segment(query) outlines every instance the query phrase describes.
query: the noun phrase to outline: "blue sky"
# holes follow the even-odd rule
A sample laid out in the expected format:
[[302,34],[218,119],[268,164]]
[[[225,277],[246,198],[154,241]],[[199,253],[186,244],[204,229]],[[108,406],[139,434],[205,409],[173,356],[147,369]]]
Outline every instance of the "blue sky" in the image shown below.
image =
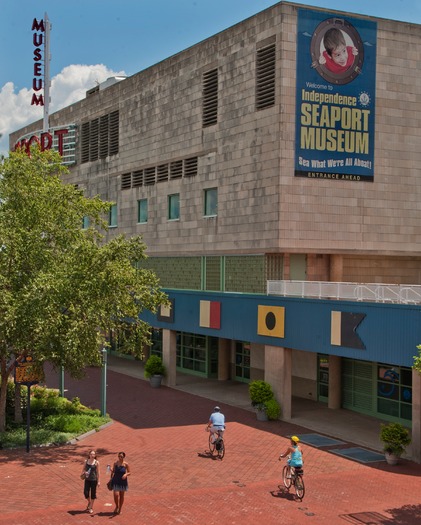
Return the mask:
[[[51,77],[53,82],[51,92],[51,112],[68,105],[83,97],[87,89],[115,74],[132,75],[277,3],[272,0],[51,0],[2,0],[2,30],[0,34],[0,43],[2,51],[2,65],[0,75],[0,154],[8,151],[8,134],[30,122],[42,117],[42,109],[30,105],[32,93],[33,63],[32,22],[34,18],[42,19],[46,11],[52,24],[51,39]],[[344,0],[340,2],[329,0],[306,1],[302,4],[421,24],[421,0]]]

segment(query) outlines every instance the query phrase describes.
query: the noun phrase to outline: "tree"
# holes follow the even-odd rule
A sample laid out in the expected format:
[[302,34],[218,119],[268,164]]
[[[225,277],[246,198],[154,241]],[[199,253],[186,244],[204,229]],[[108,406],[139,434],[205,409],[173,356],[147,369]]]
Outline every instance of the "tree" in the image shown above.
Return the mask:
[[420,374],[421,372],[421,344],[419,345],[417,345],[418,352],[418,356],[414,356],[414,363],[413,368],[419,372]]
[[[105,243],[102,233],[107,226],[104,219],[112,203],[102,201],[99,197],[87,198],[74,185],[64,184],[61,177],[67,170],[61,163],[61,157],[53,151],[40,152],[37,148],[32,148],[30,157],[21,151],[12,152],[0,165],[0,432],[5,430],[6,419],[5,412],[7,382],[14,370],[15,362],[30,354],[34,362],[42,363],[49,361],[56,367],[63,367],[75,377],[82,377],[86,367],[100,364],[100,348],[104,344],[107,332],[118,332],[123,343],[121,351],[137,356],[142,356],[142,347],[149,339],[149,326],[138,317],[144,308],[155,312],[158,306],[167,302],[166,296],[160,289],[156,275],[149,270],[136,268],[136,263],[145,258],[145,245],[139,236],[128,238],[120,235]],[[84,217],[89,218],[90,228],[82,229]]]

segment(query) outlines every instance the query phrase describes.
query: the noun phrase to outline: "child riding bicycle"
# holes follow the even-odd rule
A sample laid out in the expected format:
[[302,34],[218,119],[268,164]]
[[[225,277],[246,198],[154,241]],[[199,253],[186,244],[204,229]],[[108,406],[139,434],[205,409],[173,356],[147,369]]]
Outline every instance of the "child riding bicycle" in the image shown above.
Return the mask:
[[298,445],[299,441],[300,441],[298,437],[294,435],[290,439],[291,444],[284,453],[280,454],[279,459],[289,456],[289,458],[287,461],[289,467],[296,468],[302,468],[303,464],[303,453],[300,445]]

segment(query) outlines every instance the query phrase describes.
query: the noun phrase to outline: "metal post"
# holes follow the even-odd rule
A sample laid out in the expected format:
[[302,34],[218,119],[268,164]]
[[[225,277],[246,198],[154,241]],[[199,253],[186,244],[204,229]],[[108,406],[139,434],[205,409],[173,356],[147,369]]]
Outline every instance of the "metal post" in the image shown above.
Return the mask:
[[29,383],[27,386],[27,419],[26,440],[26,452],[29,452],[30,448],[30,390],[31,386]]
[[107,350],[106,348],[102,348],[102,370],[101,393],[101,416],[105,416],[106,414],[106,395],[107,383],[106,385],[107,379]]
[[64,397],[64,367],[62,366],[60,367],[59,376],[59,385],[60,397]]

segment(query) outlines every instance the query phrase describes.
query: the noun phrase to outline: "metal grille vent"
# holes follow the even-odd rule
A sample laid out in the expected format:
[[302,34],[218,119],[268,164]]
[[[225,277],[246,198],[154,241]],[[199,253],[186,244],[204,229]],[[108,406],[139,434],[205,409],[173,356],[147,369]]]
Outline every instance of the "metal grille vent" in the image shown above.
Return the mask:
[[184,161],[180,160],[179,161],[175,161],[170,163],[170,179],[175,179],[182,178],[183,172],[183,162]]
[[169,170],[168,168],[168,164],[162,164],[164,165],[159,165],[157,168],[157,182],[161,182],[169,180],[168,179],[168,174]]
[[138,187],[143,185],[143,170],[136,170],[138,171],[134,171],[132,175],[132,183],[133,187]]
[[156,167],[149,167],[144,170],[144,185],[154,185],[156,181]]
[[188,177],[195,176],[197,175],[198,163],[198,158],[196,157],[192,157],[194,158],[189,158],[184,160],[184,176]]
[[202,116],[203,122],[203,127],[211,126],[217,123],[218,111],[218,70],[214,69],[203,74],[203,112]]
[[130,173],[126,173],[121,175],[121,189],[130,189],[131,187],[132,182],[131,177],[132,179],[132,174]]
[[258,110],[267,108],[273,106],[275,103],[275,94],[276,78],[275,74],[276,58],[276,48],[275,44],[257,50],[256,61],[256,109]]

